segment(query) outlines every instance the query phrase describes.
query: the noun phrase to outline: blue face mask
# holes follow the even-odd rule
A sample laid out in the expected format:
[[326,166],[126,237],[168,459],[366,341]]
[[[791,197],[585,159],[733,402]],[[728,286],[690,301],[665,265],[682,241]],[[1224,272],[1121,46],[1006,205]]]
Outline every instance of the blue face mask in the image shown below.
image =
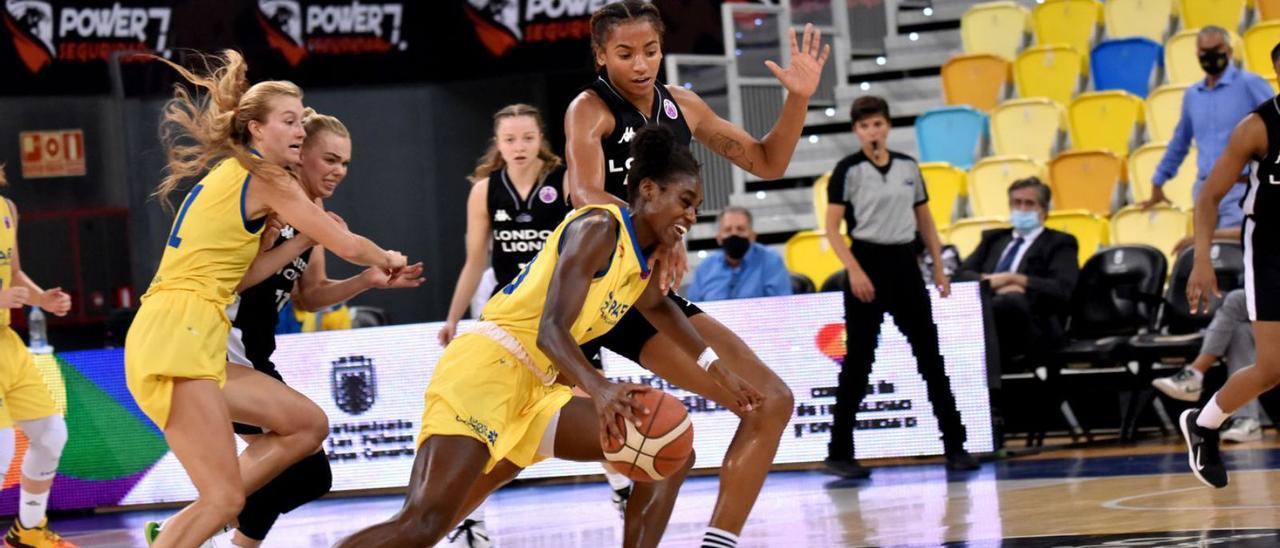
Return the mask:
[[1013,210],[1011,213],[1011,223],[1014,229],[1020,233],[1025,234],[1033,231],[1041,226],[1041,221],[1039,213],[1033,210]]

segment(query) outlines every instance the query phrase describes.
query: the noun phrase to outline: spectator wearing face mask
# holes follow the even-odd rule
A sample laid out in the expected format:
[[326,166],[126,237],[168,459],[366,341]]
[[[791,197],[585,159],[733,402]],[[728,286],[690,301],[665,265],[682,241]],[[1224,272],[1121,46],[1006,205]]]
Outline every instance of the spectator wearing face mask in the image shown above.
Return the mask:
[[722,249],[712,253],[697,266],[687,297],[694,302],[786,295],[791,295],[790,276],[781,257],[765,246],[756,243],[757,236],[752,227],[752,216],[748,209],[731,205],[722,210],[719,217],[719,230],[716,239]]
[[994,316],[1001,365],[1008,370],[1011,364],[1021,363],[1028,367],[1045,365],[1065,343],[1064,320],[1069,311],[1069,303],[1078,278],[1078,244],[1074,236],[1043,226],[1051,200],[1050,188],[1034,176],[1013,182],[1008,191],[1012,227],[985,231],[978,247],[962,264],[957,279],[985,280],[993,293],[991,308]]
[[[1167,201],[1162,186],[1177,174],[1194,140],[1197,151],[1197,177],[1193,187],[1193,197],[1198,196],[1207,176],[1224,149],[1233,129],[1262,102],[1270,100],[1274,95],[1271,87],[1261,76],[1239,69],[1230,62],[1232,50],[1228,33],[1220,27],[1206,26],[1198,33],[1197,44],[1200,64],[1206,75],[1205,79],[1189,86],[1184,95],[1181,115],[1173,136],[1152,180],[1152,196],[1143,206],[1148,207]],[[1239,180],[1220,202],[1216,238],[1239,238],[1244,215],[1240,202],[1245,194],[1248,171],[1246,167]],[[1188,240],[1178,247],[1189,244]]]

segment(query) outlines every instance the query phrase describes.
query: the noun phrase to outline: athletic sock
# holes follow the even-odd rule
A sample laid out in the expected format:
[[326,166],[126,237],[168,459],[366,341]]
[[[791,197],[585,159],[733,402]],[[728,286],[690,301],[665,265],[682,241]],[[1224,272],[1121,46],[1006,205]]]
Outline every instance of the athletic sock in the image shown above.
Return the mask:
[[19,521],[22,526],[27,529],[38,527],[45,518],[47,502],[51,490],[47,490],[42,493],[37,494],[28,492],[26,489],[20,489]]
[[1229,416],[1230,418],[1230,413],[1224,412],[1217,403],[1217,394],[1214,395],[1199,413],[1196,423],[1199,426],[1213,430],[1218,430]]
[[701,548],[736,548],[739,539],[738,535],[713,527],[708,527],[702,541]]

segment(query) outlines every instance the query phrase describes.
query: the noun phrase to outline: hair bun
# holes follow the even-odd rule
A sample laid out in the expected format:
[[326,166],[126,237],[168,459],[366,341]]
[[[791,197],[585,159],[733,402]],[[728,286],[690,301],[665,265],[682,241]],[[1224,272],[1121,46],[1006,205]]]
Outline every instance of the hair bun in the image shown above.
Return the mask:
[[671,156],[676,145],[674,133],[669,128],[658,125],[651,125],[640,129],[635,135],[632,145],[632,155],[634,163],[651,164]]

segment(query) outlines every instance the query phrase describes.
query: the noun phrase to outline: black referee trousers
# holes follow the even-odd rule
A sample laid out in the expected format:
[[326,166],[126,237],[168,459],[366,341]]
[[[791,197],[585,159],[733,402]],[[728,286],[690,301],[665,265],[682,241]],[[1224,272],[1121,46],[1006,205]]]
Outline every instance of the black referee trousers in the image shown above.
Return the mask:
[[930,297],[922,279],[912,244],[884,245],[855,241],[852,247],[853,254],[870,279],[875,289],[875,299],[865,304],[853,295],[847,283],[843,289],[846,319],[847,351],[838,380],[828,456],[834,459],[848,459],[854,456],[853,434],[856,423],[856,413],[866,396],[884,315],[887,311],[910,344],[917,361],[917,367],[927,386],[927,393],[942,432],[944,446],[948,454],[962,451],[966,436],[939,350],[938,330],[933,321]]

